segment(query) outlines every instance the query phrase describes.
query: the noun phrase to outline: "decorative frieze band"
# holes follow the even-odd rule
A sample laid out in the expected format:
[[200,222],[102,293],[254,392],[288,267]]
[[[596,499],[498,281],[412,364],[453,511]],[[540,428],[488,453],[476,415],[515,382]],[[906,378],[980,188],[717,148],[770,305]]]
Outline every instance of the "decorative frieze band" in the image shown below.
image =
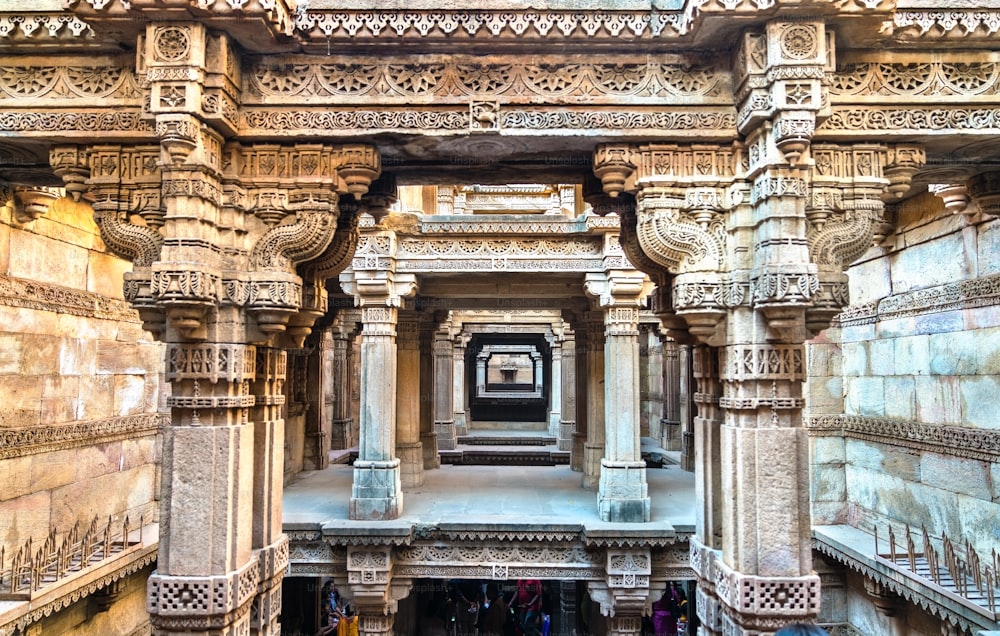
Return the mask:
[[838,107],[834,106],[832,115],[816,127],[816,133],[819,138],[824,133],[834,132],[869,131],[875,130],[893,133],[905,133],[916,134],[922,131],[935,130],[967,131],[971,133],[995,135],[1000,126],[1000,108],[939,108],[859,107]]
[[338,38],[362,39],[375,38],[398,39],[405,36],[421,38],[447,37],[460,34],[466,36],[537,38],[563,38],[626,37],[655,38],[676,36],[687,31],[686,16],[676,13],[641,11],[492,11],[482,10],[470,11],[439,9],[432,12],[407,10],[353,11],[303,11],[296,15],[295,26],[298,31],[309,34],[319,40]]
[[895,295],[873,302],[848,307],[840,314],[838,319],[841,326],[853,326],[946,311],[992,306],[1000,304],[1000,275],[991,275],[937,286]]
[[[314,64],[307,59],[269,57],[251,66],[247,75],[248,88],[252,96],[247,103],[265,103],[302,102],[301,98],[322,97],[325,103],[378,99],[380,103],[395,100],[406,103],[414,98],[433,97],[436,103],[466,103],[472,96],[526,103],[541,97],[551,101],[572,103],[581,99],[591,104],[602,99],[638,101],[662,104],[663,98],[678,97],[697,102],[730,103],[732,97],[726,98],[728,74],[721,66],[709,66],[687,59],[674,63],[654,64],[645,59],[617,59],[615,64],[568,64],[563,60],[534,60],[530,65],[516,60],[486,64],[474,58],[455,57],[426,63],[414,63],[410,57],[378,63],[358,64],[355,58],[322,58]],[[5,87],[0,74],[0,88]]]
[[852,415],[827,415],[807,418],[806,426],[812,436],[837,435],[855,439],[989,462],[1000,461],[1000,431],[944,425],[926,424],[913,421]]
[[169,421],[167,415],[157,414],[145,414],[51,426],[41,426],[18,428],[0,428],[0,459],[4,459],[83,446],[88,446],[126,439],[149,436],[154,434]]
[[906,31],[915,30],[918,37],[980,37],[992,35],[1000,28],[1000,12],[981,8],[970,9],[919,11],[901,11],[893,14],[892,27]]
[[0,16],[0,38],[8,40],[19,40],[23,38],[44,41],[59,38],[78,38],[82,36],[92,34],[91,26],[75,16],[58,14],[37,14],[23,13],[18,15],[6,15]]
[[82,133],[116,131],[122,131],[130,133],[144,133],[144,137],[151,136],[154,128],[138,109],[110,109],[96,112],[8,112],[0,113],[0,131],[27,133],[35,133],[40,136],[50,137],[53,132],[78,132]]
[[[558,109],[530,108],[517,108],[498,106],[499,110],[490,116],[492,130],[591,130],[680,131],[704,138],[708,136],[730,137],[735,135],[735,114],[726,110],[658,110],[642,111],[615,109],[600,110],[590,109],[567,110],[563,107]],[[457,131],[482,130],[469,107],[448,110],[380,109],[360,108],[335,111],[277,110],[259,108],[247,108],[243,113],[241,132],[245,133],[296,130],[304,131],[411,130]],[[0,116],[0,130],[27,130],[28,126]]]
[[128,303],[97,294],[66,287],[7,276],[0,276],[0,305],[40,310],[91,318],[111,320],[139,324],[138,314]]

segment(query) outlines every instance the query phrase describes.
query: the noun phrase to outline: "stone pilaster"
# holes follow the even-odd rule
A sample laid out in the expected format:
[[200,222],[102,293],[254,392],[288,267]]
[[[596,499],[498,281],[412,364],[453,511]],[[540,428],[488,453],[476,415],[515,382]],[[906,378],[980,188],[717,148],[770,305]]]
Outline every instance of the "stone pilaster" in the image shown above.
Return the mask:
[[460,331],[453,341],[453,368],[452,377],[453,387],[451,392],[454,424],[457,436],[463,436],[468,434],[466,375],[466,347],[470,338],[469,334]]
[[671,339],[666,339],[662,345],[663,414],[661,420],[661,431],[660,442],[662,447],[667,450],[678,451],[682,448],[681,405],[681,380],[680,345]]
[[553,339],[550,349],[551,355],[549,393],[548,430],[549,434],[558,438],[560,430],[563,380],[562,375],[563,353],[562,342],[557,334]]
[[592,311],[586,313],[584,318],[587,330],[588,349],[587,354],[587,391],[587,423],[583,462],[583,488],[593,488],[598,486],[601,474],[601,461],[604,455],[605,439],[605,380],[604,376],[605,364],[605,338],[602,312]]
[[420,435],[420,337],[419,316],[411,310],[401,310],[397,329],[397,428],[396,453],[401,463],[401,482],[403,487],[412,487],[422,485],[424,478],[424,464],[423,451]]
[[419,323],[419,350],[420,384],[419,405],[420,427],[420,441],[422,445],[423,465],[426,470],[440,468],[440,457],[438,453],[437,433],[434,426],[434,394],[435,380],[434,335],[437,325],[430,314],[422,314]]
[[457,446],[456,428],[454,419],[453,396],[454,386],[453,382],[454,360],[452,336],[450,332],[451,324],[446,322],[439,327],[434,336],[434,429],[437,435],[438,450],[454,450]]
[[[571,465],[571,470],[583,473],[585,469],[586,446],[590,397],[590,362],[591,358],[589,330],[586,323],[580,318],[580,314],[575,314],[573,325],[575,336],[575,381],[576,407],[575,411],[576,425],[572,436]],[[603,341],[600,348],[603,352]]]
[[355,379],[352,369],[351,361],[353,349],[353,341],[356,336],[357,323],[361,313],[355,310],[341,310],[335,318],[331,330],[331,391],[333,398],[331,417],[331,441],[330,448],[339,450],[351,448],[357,444],[354,434],[354,423],[351,411],[351,401]]
[[306,405],[303,450],[303,470],[322,470],[329,466],[330,433],[332,420],[333,386],[331,380],[333,339],[328,328],[324,328],[318,333],[314,332],[305,349],[305,378],[301,378],[305,385]]
[[575,335],[568,325],[565,324],[562,351],[562,364],[561,375],[562,379],[561,396],[561,419],[559,425],[557,444],[560,451],[572,452],[573,438],[576,428],[577,388],[576,374],[577,370],[576,353],[576,342]]

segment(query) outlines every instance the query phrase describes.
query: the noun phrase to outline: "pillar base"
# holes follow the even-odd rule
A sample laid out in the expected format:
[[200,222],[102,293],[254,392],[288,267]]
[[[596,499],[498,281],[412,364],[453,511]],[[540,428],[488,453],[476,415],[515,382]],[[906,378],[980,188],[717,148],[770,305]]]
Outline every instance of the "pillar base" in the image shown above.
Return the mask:
[[430,470],[440,468],[440,457],[438,453],[438,437],[436,432],[429,432],[425,433],[421,433],[420,437],[422,446],[423,466],[425,470]]
[[583,484],[583,488],[594,488],[599,485],[601,478],[601,463],[604,453],[604,444],[598,444],[584,443],[584,450],[583,473],[584,471]]
[[331,427],[330,448],[334,450],[341,450],[350,448],[356,445],[357,441],[354,436],[354,426],[353,419],[346,419],[342,420],[332,420]]
[[453,450],[457,449],[457,438],[455,422],[452,420],[448,421],[435,421],[434,426],[437,439],[437,447],[438,451]]
[[649,522],[651,501],[647,493],[646,470],[644,462],[614,462],[602,459],[598,499],[600,516],[603,521],[614,522]]
[[423,444],[419,442],[414,443],[396,445],[396,456],[400,461],[400,476],[402,487],[413,487],[422,485],[424,481],[424,471]]
[[456,436],[463,436],[468,435],[468,427],[466,415],[464,411],[454,413],[454,425]]
[[550,412],[548,415],[548,433],[549,435],[558,437],[561,431],[561,412]]
[[353,520],[381,520],[398,518],[402,511],[403,497],[401,488],[400,463],[399,458],[386,461],[355,460],[349,517]]
[[572,444],[570,466],[572,471],[579,472],[584,472],[585,464],[585,453],[586,433],[574,432],[572,436]]
[[575,432],[576,423],[573,421],[569,421],[561,420],[559,424],[559,429],[557,441],[557,446],[558,450],[566,452],[572,452],[573,448],[573,436]]

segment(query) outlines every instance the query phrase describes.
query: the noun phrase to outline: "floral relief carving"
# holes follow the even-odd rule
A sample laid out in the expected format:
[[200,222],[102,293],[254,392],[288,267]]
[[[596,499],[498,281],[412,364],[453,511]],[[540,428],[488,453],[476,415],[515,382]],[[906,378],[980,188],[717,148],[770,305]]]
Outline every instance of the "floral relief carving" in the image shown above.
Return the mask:
[[993,62],[943,62],[939,61],[900,63],[872,62],[860,61],[846,64],[830,75],[830,91],[832,96],[865,95],[895,95],[918,96],[997,94],[1000,75],[1000,65]]
[[696,63],[663,63],[574,64],[556,63],[528,64],[520,63],[486,64],[460,59],[455,62],[359,64],[346,62],[340,63],[296,64],[270,60],[257,62],[250,70],[248,87],[252,93],[264,97],[289,97],[302,96],[403,98],[425,96],[461,98],[480,95],[501,96],[518,99],[534,96],[557,98],[616,96],[652,97],[675,96],[685,97],[722,96],[729,75],[719,66]]

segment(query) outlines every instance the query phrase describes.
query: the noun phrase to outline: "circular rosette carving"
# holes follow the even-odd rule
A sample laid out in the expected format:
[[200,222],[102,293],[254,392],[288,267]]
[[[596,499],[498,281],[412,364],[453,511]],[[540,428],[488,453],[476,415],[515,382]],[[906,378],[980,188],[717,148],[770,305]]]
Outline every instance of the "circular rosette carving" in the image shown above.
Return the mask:
[[379,71],[377,65],[343,64],[320,65],[318,78],[322,86],[333,94],[354,95],[365,94],[375,87],[379,77]]
[[53,67],[8,67],[0,71],[0,85],[6,93],[14,97],[30,97],[42,95],[49,92],[55,83],[57,76],[57,69]]
[[879,64],[879,71],[883,77],[885,85],[891,93],[902,94],[919,94],[927,89],[934,74],[932,65],[923,63],[912,63],[908,64]]
[[595,65],[592,70],[595,83],[608,93],[631,94],[635,92],[644,84],[647,74],[647,65],[634,64],[630,65],[620,64],[607,64],[605,65]]
[[153,38],[154,53],[157,59],[170,62],[179,61],[186,57],[190,48],[190,37],[186,29],[174,25],[156,28]]
[[460,64],[456,66],[457,80],[461,88],[468,94],[481,94],[496,95],[508,89],[514,77],[512,65],[478,64]]
[[817,39],[816,28],[811,25],[792,25],[784,30],[781,36],[780,45],[783,54],[790,59],[800,60],[815,57],[817,53]]
[[387,70],[387,79],[401,93],[411,95],[422,95],[436,92],[444,76],[445,66],[441,64],[409,64],[407,65],[388,65]]

